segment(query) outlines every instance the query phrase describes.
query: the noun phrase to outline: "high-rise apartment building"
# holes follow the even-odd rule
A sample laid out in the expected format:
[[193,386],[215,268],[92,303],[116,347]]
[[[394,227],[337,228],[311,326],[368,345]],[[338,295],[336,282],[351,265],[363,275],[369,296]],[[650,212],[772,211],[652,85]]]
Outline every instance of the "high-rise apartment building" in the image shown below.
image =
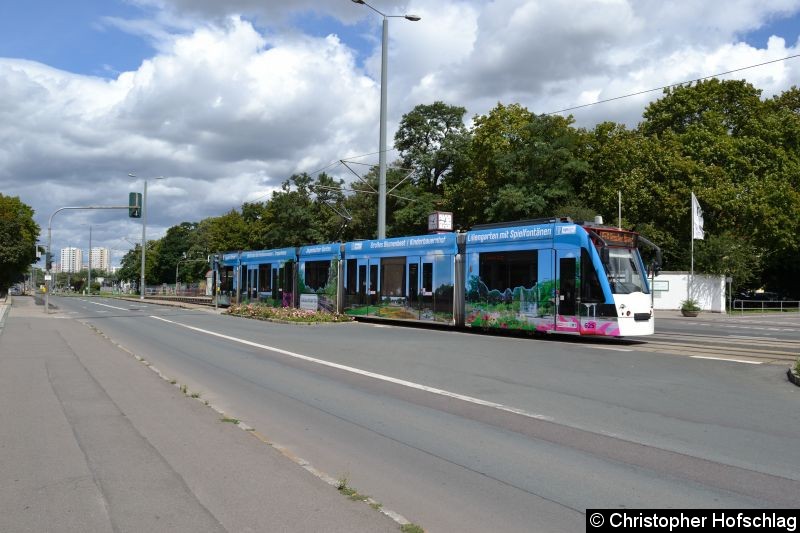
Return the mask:
[[82,267],[82,250],[78,248],[70,247],[61,249],[61,259],[60,263],[62,272],[80,272]]
[[110,269],[110,250],[106,248],[97,247],[99,248],[92,248],[90,253],[91,269],[100,270],[108,272]]

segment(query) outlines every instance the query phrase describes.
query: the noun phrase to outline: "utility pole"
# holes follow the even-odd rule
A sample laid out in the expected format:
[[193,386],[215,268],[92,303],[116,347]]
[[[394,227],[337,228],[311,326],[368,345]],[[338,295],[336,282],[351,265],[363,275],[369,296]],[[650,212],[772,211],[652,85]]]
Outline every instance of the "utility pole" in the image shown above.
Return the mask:
[[146,207],[147,199],[147,180],[144,180],[142,211],[142,235],[141,258],[141,268],[140,291],[140,300],[144,300],[145,296],[145,267],[146,245],[146,221],[147,211]]
[[88,295],[91,296],[91,279],[92,257],[92,227],[90,224],[89,231],[89,242],[88,275],[88,279],[87,283],[88,287]]

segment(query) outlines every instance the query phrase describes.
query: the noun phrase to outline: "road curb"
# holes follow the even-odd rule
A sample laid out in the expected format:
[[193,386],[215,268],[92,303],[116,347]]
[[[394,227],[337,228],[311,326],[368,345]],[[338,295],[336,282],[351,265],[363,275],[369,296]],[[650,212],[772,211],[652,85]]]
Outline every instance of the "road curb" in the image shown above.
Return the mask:
[[787,370],[787,374],[788,380],[798,387],[800,387],[800,375],[796,374],[791,367]]
[[0,300],[0,333],[2,333],[4,326],[6,317],[14,300],[9,297]]

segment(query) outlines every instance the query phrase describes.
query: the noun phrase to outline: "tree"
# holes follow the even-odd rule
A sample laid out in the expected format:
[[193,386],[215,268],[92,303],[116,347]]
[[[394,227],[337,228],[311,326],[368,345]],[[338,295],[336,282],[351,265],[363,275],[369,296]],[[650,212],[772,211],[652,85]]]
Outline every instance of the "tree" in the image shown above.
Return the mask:
[[521,137],[512,145],[514,149],[496,157],[495,164],[499,172],[498,183],[504,182],[497,190],[496,195],[485,209],[488,221],[496,221],[555,216],[560,207],[574,201],[576,194],[589,170],[589,166],[582,151],[585,132],[572,127],[573,117],[539,115],[533,116],[521,131]]
[[394,142],[401,155],[401,167],[414,171],[414,183],[429,192],[437,191],[443,178],[452,168],[457,158],[462,157],[468,135],[463,120],[466,108],[448,105],[439,100],[429,105],[420,104],[402,117]]
[[[138,285],[141,280],[141,245],[137,243],[133,249],[128,251],[122,258],[120,268],[117,272],[117,279]],[[154,240],[148,240],[147,245],[145,272],[145,285],[152,285],[162,283],[157,276],[157,266],[159,254],[160,241]]]
[[250,241],[249,229],[247,224],[240,213],[234,209],[221,216],[203,219],[197,226],[195,245],[211,252],[218,252],[251,249],[249,245]]
[[478,222],[494,222],[559,215],[567,207],[570,211],[583,212],[590,211],[576,195],[590,169],[584,147],[587,132],[572,127],[572,117],[535,115],[517,104],[506,106],[499,104],[488,115],[476,117],[469,148],[469,163],[457,166],[451,176],[445,179],[445,204],[451,207],[461,225],[468,227]]
[[117,276],[119,280],[131,283],[136,282],[140,278],[141,255],[141,247],[138,243],[134,248],[128,251],[123,257],[121,261],[120,267],[117,271]]
[[643,114],[644,122],[639,126],[645,135],[659,135],[668,130],[678,134],[686,133],[692,128],[700,128],[735,137],[752,135],[755,122],[758,118],[758,110],[763,104],[760,98],[762,92],[743,80],[720,80],[715,78],[690,84],[664,89],[664,97],[649,104]]
[[34,212],[32,208],[20,201],[19,197],[9,197],[0,193],[0,295],[5,295],[11,285],[24,279],[24,274],[36,259],[35,248],[40,229],[33,219]]
[[209,266],[206,260],[210,252],[198,236],[199,223],[189,222],[184,222],[168,229],[164,237],[159,240],[155,249],[157,256],[152,269],[152,273],[156,283],[174,284],[176,277],[176,271],[181,282],[193,283],[204,279]]
[[657,137],[644,135],[640,130],[629,130],[624,126],[611,123],[603,123],[596,126],[587,142],[589,149],[588,161],[591,169],[579,190],[579,195],[584,204],[593,206],[597,213],[603,215],[607,223],[615,221],[618,205],[618,192],[622,192],[623,218],[621,226],[638,230],[661,247],[664,253],[664,267],[668,269],[688,269],[689,253],[688,239],[689,235],[688,185],[697,171],[697,164],[680,154],[680,144],[674,134]]
[[[769,101],[760,100],[761,91],[744,81],[707,81],[666,90],[664,98],[650,104],[644,114],[645,120],[640,126],[640,132],[661,144],[668,143],[685,170],[682,180],[672,188],[672,193],[682,199],[684,218],[680,228],[689,228],[688,199],[690,192],[694,191],[703,205],[706,232],[720,237],[726,230],[753,247],[769,251],[764,256],[764,266],[768,268],[774,259],[800,250],[800,157],[798,150],[800,127],[797,110],[799,101],[796,87]],[[679,245],[686,251],[689,247],[687,231],[686,236],[679,238]],[[676,207],[655,203],[667,211],[673,211]]]
[[[378,197],[376,192],[378,188],[378,167],[374,167],[363,177],[361,182],[352,182],[351,187],[356,192],[345,199],[343,205],[351,218],[342,233],[342,238],[346,240],[363,239],[375,239],[377,235],[377,213]],[[390,205],[391,196],[387,196],[387,236],[393,236],[392,224],[394,211]],[[387,171],[387,183],[395,171],[390,167]]]
[[344,232],[352,217],[345,207],[346,198],[343,187],[345,180],[335,179],[322,171],[310,187],[314,202],[314,207],[318,216],[318,231],[326,242],[335,242],[342,238]]
[[293,175],[283,183],[280,191],[273,192],[271,199],[265,208],[266,221],[264,225],[263,241],[266,248],[277,248],[317,243],[325,240],[325,236],[320,229],[322,217],[320,206],[316,205],[312,199],[312,192],[311,188],[313,180],[307,173]]
[[[461,161],[452,174],[445,179],[444,186],[445,202],[454,213],[454,218],[457,225],[466,228],[481,222],[487,222],[487,200],[495,198],[502,187],[506,184],[502,170],[499,165],[503,158],[516,150],[523,141],[526,129],[534,115],[520,104],[512,104],[508,106],[499,103],[487,115],[477,116],[473,119],[474,124],[468,146],[466,161]],[[503,193],[504,199],[513,194],[510,190]]]
[[734,290],[741,288],[748,287],[751,282],[758,279],[761,271],[761,264],[765,251],[757,248],[739,236],[729,231],[725,231],[718,235],[710,234],[703,240],[695,243],[695,266],[699,271],[710,274],[729,276],[733,278]]

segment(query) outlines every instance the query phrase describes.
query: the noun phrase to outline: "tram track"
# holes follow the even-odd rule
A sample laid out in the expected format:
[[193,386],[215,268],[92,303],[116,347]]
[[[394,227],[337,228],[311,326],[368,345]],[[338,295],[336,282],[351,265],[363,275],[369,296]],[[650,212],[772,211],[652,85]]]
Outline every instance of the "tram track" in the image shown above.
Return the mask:
[[667,353],[697,357],[722,358],[720,359],[733,358],[740,359],[746,362],[751,361],[765,363],[781,363],[795,361],[800,355],[800,341],[750,338],[746,338],[695,334],[659,333],[635,346],[637,350]]

